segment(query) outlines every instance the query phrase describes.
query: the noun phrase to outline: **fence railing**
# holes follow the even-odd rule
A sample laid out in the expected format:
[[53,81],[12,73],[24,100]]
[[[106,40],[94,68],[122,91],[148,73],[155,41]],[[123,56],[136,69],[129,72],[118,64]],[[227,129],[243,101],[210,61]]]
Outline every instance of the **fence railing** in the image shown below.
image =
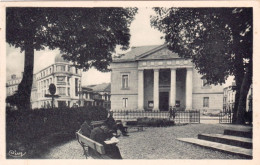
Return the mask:
[[219,115],[219,123],[232,123],[233,112],[220,112]]
[[[146,118],[165,119],[170,119],[170,113],[167,111],[147,111],[129,110],[113,110],[113,116],[115,120],[136,120],[139,118]],[[175,123],[200,123],[200,111],[198,110],[191,110],[189,111],[176,111],[175,114]]]

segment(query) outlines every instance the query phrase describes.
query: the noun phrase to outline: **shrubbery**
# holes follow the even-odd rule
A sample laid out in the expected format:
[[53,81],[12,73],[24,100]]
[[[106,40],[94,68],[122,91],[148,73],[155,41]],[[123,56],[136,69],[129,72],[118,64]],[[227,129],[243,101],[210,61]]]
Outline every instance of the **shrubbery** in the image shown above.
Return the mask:
[[102,107],[95,107],[90,106],[90,107],[69,108],[65,108],[45,109],[23,110],[12,111],[6,110],[6,130],[7,148],[8,146],[8,142],[29,142],[36,141],[42,137],[51,135],[58,132],[65,132],[70,134],[73,136],[75,135],[75,131],[79,129],[81,124],[86,120],[92,121],[97,120],[102,120],[106,119],[107,115],[107,110]]
[[137,124],[139,125],[154,127],[161,127],[170,126],[174,125],[174,121],[173,121],[166,119],[149,118],[138,118],[137,120]]

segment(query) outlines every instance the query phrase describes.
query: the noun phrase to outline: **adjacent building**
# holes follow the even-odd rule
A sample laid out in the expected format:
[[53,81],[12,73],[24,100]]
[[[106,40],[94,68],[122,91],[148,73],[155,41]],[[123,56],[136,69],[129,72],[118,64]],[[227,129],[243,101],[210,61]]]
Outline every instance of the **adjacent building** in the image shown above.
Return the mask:
[[114,58],[111,64],[111,110],[136,110],[159,111],[167,111],[170,106],[175,106],[181,109],[191,110],[192,109],[215,109],[222,110],[223,102],[223,87],[220,85],[207,85],[206,80],[198,73],[190,59],[180,58],[177,53],[174,53],[168,50],[166,45],[155,46],[149,46],[133,47],[131,51],[118,58]]
[[236,86],[235,82],[232,82],[232,85],[229,86],[224,88],[223,104],[223,111],[226,112],[232,112],[234,108],[235,103],[235,99],[236,91],[232,89],[235,87],[235,84]]
[[11,79],[7,80],[6,85],[6,96],[10,96],[14,94],[16,90],[17,91],[18,90],[18,86],[20,83],[22,79],[22,77],[17,77],[14,73],[12,76],[11,74]]
[[[228,111],[232,112],[234,108],[235,104],[235,99],[236,91],[232,89],[236,86],[236,83],[234,82],[231,83],[233,84],[229,86],[224,88],[223,105],[223,111]],[[253,105],[252,106],[253,100],[253,85],[251,84],[250,88],[247,95],[246,105],[246,109],[247,113],[248,111],[252,111]]]
[[82,74],[82,70],[76,68],[68,61],[64,60],[60,53],[55,58],[54,64],[51,65],[41,70],[35,74],[34,83],[32,90],[31,100],[32,102],[32,108],[44,108],[51,107],[51,97],[45,97],[45,94],[50,94],[48,89],[51,83],[55,84],[56,88],[56,95],[58,95],[61,97],[55,98],[54,105],[56,107],[61,107],[66,106],[71,107],[79,104],[79,95],[80,85]]
[[102,106],[106,108],[106,109],[110,109],[111,107],[110,98],[111,84],[109,83],[104,83],[95,85],[82,86],[81,95],[81,106]]

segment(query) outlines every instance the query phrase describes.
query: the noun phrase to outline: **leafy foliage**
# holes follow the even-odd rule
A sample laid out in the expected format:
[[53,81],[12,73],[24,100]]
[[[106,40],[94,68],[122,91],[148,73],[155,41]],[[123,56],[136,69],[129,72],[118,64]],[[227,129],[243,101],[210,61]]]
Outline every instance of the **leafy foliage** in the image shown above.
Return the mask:
[[128,48],[130,38],[129,27],[131,22],[134,18],[135,13],[137,12],[137,8],[7,8],[7,42],[11,45],[21,48],[21,52],[25,50],[25,41],[29,39],[33,41],[33,48],[36,50],[41,50],[47,47],[51,49],[59,48],[64,56],[64,58],[74,62],[77,67],[87,69],[91,67],[95,67],[99,70],[103,71],[107,71],[107,66],[112,59],[111,55],[114,53],[116,45],[120,45],[124,51]]
[[236,94],[233,121],[239,124],[244,123],[244,118],[247,94],[252,83],[252,53],[253,31],[253,26],[252,22],[253,18],[252,8],[154,8],[156,15],[151,20],[151,25],[158,29],[165,34],[165,39],[169,49],[174,52],[178,52],[180,57],[191,58],[199,72],[206,78],[208,84],[220,84],[225,83],[225,81],[229,75],[234,75],[236,83]]
[[175,52],[178,52],[181,57],[187,58],[191,58],[199,72],[206,78],[209,84],[224,83],[229,75],[236,75],[238,70],[243,73],[248,64],[252,59],[252,8],[154,8],[157,15],[152,18],[151,24],[165,34],[165,39],[169,49]]

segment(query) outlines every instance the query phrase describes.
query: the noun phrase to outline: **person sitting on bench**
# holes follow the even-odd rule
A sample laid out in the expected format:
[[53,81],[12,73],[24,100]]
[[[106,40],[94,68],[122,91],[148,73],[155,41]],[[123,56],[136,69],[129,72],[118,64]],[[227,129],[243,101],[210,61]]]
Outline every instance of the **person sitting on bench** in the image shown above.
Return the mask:
[[[91,139],[103,145],[105,149],[106,155],[113,159],[122,159],[122,157],[118,147],[117,148],[116,143],[110,144],[104,142],[110,139],[114,136],[113,133],[114,133],[113,126],[115,125],[110,125],[112,124],[106,121],[102,126],[94,128],[91,132],[90,136],[90,140]],[[93,149],[89,147],[88,150],[89,154],[96,155],[98,155],[98,153],[93,150]]]
[[80,131],[81,129],[81,134],[89,138],[90,137],[91,131],[92,130],[90,126],[90,122],[88,122],[87,120],[85,121],[84,122],[81,126]]
[[116,122],[113,117],[113,114],[111,113],[109,113],[109,116],[106,121],[111,125],[112,125],[113,128],[116,133],[117,133],[117,130],[120,130],[123,136],[129,136],[126,131],[122,123],[123,122]]

